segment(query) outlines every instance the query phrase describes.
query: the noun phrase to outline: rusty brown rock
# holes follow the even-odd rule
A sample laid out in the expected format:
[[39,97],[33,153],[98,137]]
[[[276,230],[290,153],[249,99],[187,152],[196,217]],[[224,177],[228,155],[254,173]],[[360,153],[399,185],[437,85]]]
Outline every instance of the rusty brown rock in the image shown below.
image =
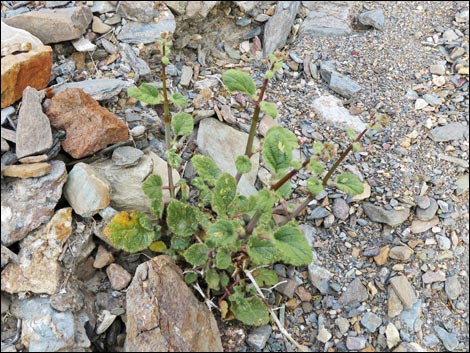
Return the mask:
[[3,173],[4,176],[22,178],[27,178],[40,177],[50,173],[51,169],[51,165],[48,163],[34,163],[30,164],[10,165],[4,168]]
[[161,351],[200,352],[222,352],[223,349],[217,324],[212,314],[205,305],[199,301],[185,283],[181,271],[169,256],[162,255],[138,266],[134,277],[127,291],[127,321],[126,325],[127,331],[125,346],[125,352]]
[[74,158],[78,159],[92,154],[111,144],[128,140],[128,130],[126,124],[115,115],[103,107],[88,94],[82,90],[77,88],[69,88],[62,91],[52,98],[52,101],[46,112],[54,128],[66,130],[66,138],[62,143],[62,148]]
[[28,86],[41,90],[46,87],[49,82],[51,77],[52,55],[52,48],[49,46],[40,46],[28,52],[14,55],[8,55],[1,58],[1,108],[7,107],[15,102],[22,97],[24,89]]

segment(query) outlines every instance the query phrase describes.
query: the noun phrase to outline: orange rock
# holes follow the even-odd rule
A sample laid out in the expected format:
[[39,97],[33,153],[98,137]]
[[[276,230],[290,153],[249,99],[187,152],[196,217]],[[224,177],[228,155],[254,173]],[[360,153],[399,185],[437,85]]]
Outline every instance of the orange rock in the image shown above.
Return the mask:
[[7,55],[1,59],[1,108],[7,107],[15,102],[22,97],[23,91],[28,85],[40,90],[46,87],[50,80],[52,61],[52,48],[49,46],[41,46],[26,53],[14,55]]

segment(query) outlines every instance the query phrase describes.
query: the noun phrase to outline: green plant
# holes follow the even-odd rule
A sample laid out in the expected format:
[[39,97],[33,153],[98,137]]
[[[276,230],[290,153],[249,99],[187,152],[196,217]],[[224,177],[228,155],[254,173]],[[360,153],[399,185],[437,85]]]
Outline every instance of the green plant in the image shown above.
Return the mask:
[[[259,287],[270,287],[278,283],[278,275],[267,266],[277,262],[298,266],[312,263],[312,252],[295,219],[311,200],[327,186],[335,186],[347,193],[358,194],[363,192],[363,185],[355,175],[348,173],[339,174],[333,182],[329,181],[339,165],[351,150],[359,148],[358,144],[368,129],[357,135],[349,130],[353,142],[326,172],[325,162],[333,157],[332,145],[316,142],[313,147],[315,154],[304,162],[293,160],[293,152],[298,146],[297,138],[293,133],[283,127],[273,127],[268,131],[262,147],[262,158],[272,174],[272,185],[249,197],[241,196],[236,189],[241,176],[252,169],[250,158],[253,154],[253,142],[259,117],[261,111],[273,118],[277,116],[276,105],[263,99],[269,80],[282,64],[281,55],[270,55],[269,66],[259,93],[252,78],[246,73],[238,70],[228,70],[221,77],[229,91],[245,93],[254,105],[254,112],[245,154],[238,157],[235,163],[237,172],[235,176],[221,172],[213,160],[203,155],[194,155],[191,160],[197,175],[189,184],[197,191],[198,199],[187,201],[187,192],[182,192],[178,200],[171,177],[173,168],[178,168],[181,160],[176,147],[178,137],[190,134],[193,129],[192,115],[180,112],[170,117],[169,101],[182,108],[187,104],[183,96],[177,93],[168,98],[166,86],[165,66],[168,62],[168,41],[165,36],[158,45],[162,54],[162,71],[163,95],[153,86],[144,82],[139,88],[129,88],[129,95],[149,104],[163,103],[164,111],[168,171],[171,200],[166,207],[162,201],[162,179],[157,175],[150,175],[143,184],[143,190],[150,199],[152,214],[159,220],[152,225],[147,215],[140,212],[122,212],[115,216],[105,229],[105,233],[115,247],[134,253],[147,247],[184,259],[189,266],[184,270],[187,284],[204,283],[206,299],[218,295],[218,305],[224,318],[234,317],[248,325],[263,325],[269,321],[269,308],[259,293]],[[290,197],[291,191],[290,179],[304,167],[313,174],[307,181],[309,196],[303,204],[288,213],[283,221],[276,223],[273,217],[274,206]],[[184,191],[188,186],[182,181]]]

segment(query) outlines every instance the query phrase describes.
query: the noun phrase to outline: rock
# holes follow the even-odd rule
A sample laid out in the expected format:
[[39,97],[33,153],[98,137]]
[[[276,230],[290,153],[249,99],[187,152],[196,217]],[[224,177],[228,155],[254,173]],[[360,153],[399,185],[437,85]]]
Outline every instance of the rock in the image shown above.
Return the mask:
[[349,350],[354,351],[360,351],[360,350],[365,348],[366,346],[367,341],[365,337],[363,336],[358,336],[354,337],[352,336],[348,336],[346,340],[346,346]]
[[114,262],[114,257],[111,252],[107,251],[105,247],[101,245],[98,248],[93,265],[93,267],[97,268],[99,269],[107,266]]
[[325,207],[321,207],[321,206],[315,208],[308,217],[308,219],[321,219],[326,217],[331,214],[330,213]]
[[424,337],[422,341],[425,346],[431,348],[432,348],[438,345],[440,341],[439,340],[437,336],[433,334],[429,334]]
[[12,179],[6,178],[2,180],[1,187],[2,198],[1,201],[1,238],[2,244],[8,246],[22,239],[30,232],[43,223],[48,222],[53,214],[54,209],[62,194],[62,187],[65,182],[67,176],[65,165],[62,161],[51,161],[52,171],[43,177],[27,179]]
[[389,255],[390,258],[397,260],[404,261],[408,261],[413,253],[413,250],[407,246],[396,246],[392,248],[391,249]]
[[30,33],[24,30],[7,25],[2,19],[1,24],[1,30],[2,34],[1,41],[1,47],[4,48],[4,46],[16,44],[31,43],[31,49],[35,49],[39,47],[44,46],[40,39],[36,37]]
[[92,80],[89,80],[77,82],[72,82],[58,85],[51,87],[53,94],[56,95],[60,92],[69,88],[77,88],[81,89],[88,94],[92,96],[92,98],[99,101],[103,100],[107,100],[119,94],[121,90],[128,87],[129,83],[125,81],[118,79],[96,79]]
[[47,8],[51,8],[62,7],[68,4],[71,1],[45,1],[45,7]]
[[193,76],[193,69],[189,66],[184,66],[183,65],[182,70],[180,81],[181,86],[186,87],[189,85]]
[[260,135],[261,133],[261,136],[265,137],[268,131],[271,127],[278,126],[280,125],[277,119],[274,119],[268,115],[264,115],[259,124],[258,129]]
[[29,164],[45,162],[49,159],[47,155],[48,154],[43,154],[39,155],[26,157],[19,159],[19,162],[23,164]]
[[424,210],[431,206],[431,198],[430,198],[426,196],[415,196],[414,199],[418,207]]
[[[137,165],[125,168],[115,168],[113,161],[108,160],[91,164],[111,185],[111,196],[110,201],[113,208],[121,211],[125,210],[129,211],[136,210],[151,214],[150,200],[144,193],[141,186],[144,180],[152,173],[160,175],[162,179],[163,185],[168,185],[168,175],[166,162],[152,152],[145,154]],[[169,190],[163,190],[163,202],[168,203],[170,199]],[[173,169],[173,181],[176,184],[180,177],[178,172]]]
[[163,255],[155,258],[138,266],[134,277],[127,291],[127,320],[126,324],[127,334],[124,350],[128,352],[137,351],[184,351],[219,352],[223,351],[220,336],[216,321],[204,303],[199,301],[185,283],[181,271],[169,256]]
[[395,325],[391,322],[387,325],[385,332],[387,343],[388,348],[391,349],[397,345],[400,341],[400,336],[398,330]]
[[427,221],[415,220],[411,223],[410,229],[412,233],[417,234],[422,233],[430,229],[439,223],[439,218],[436,216],[431,219]]
[[377,315],[373,313],[370,312],[366,312],[361,319],[361,323],[369,332],[374,333],[382,323],[382,319]]
[[113,152],[112,159],[115,166],[122,167],[127,167],[136,165],[144,155],[142,151],[136,148],[129,146],[117,147]]
[[457,338],[453,335],[448,332],[444,329],[436,325],[434,328],[438,336],[441,340],[447,350],[452,352],[455,351],[459,344],[459,342]]
[[1,109],[1,125],[3,125],[6,121],[9,118],[16,113],[16,109],[12,106],[10,106],[3,109]]
[[51,165],[48,163],[34,163],[30,164],[11,165],[7,166],[3,169],[3,175],[9,177],[25,178],[29,178],[40,177],[46,175],[51,172]]
[[290,31],[300,7],[300,1],[280,1],[277,5],[275,13],[265,24],[263,40],[263,46],[264,50],[263,53],[265,57],[277,50],[282,48],[286,43]]
[[143,23],[148,23],[152,22],[154,15],[154,1],[137,1],[139,2],[131,1],[120,1],[117,7],[117,13],[123,17],[130,20]]
[[73,157],[78,159],[92,154],[111,144],[128,140],[128,132],[127,125],[116,116],[100,105],[91,96],[80,89],[76,88],[68,88],[54,96],[51,103],[47,109],[47,114],[54,128],[66,130],[67,137],[62,143],[62,148]]
[[347,109],[343,107],[341,100],[333,96],[324,95],[314,100],[312,106],[313,111],[317,114],[321,120],[338,128],[344,129],[348,127],[357,132],[361,132],[367,127],[362,121],[359,116],[352,116]]
[[442,105],[442,100],[435,94],[425,94],[424,96],[423,94],[423,99],[429,104],[434,106],[438,106]]
[[270,325],[266,325],[264,326],[258,327],[253,330],[248,336],[246,340],[249,345],[254,349],[258,351],[258,350],[262,350],[265,346],[271,334],[272,330],[271,326]]
[[186,9],[188,1],[165,1],[165,4],[178,15],[183,15],[186,11]]
[[80,38],[86,30],[92,19],[93,15],[88,7],[73,7],[53,10],[46,9],[42,9],[11,17],[4,20],[8,25],[25,30],[39,38],[44,44],[61,42]]
[[338,199],[334,199],[332,207],[334,216],[342,220],[346,220],[348,218],[349,214],[349,206],[346,201],[342,198],[336,198]]
[[31,87],[26,87],[23,92],[23,98],[21,107],[18,116],[16,140],[16,154],[18,159],[31,155],[47,152],[52,146],[53,142],[52,137],[52,133],[48,117],[43,112],[41,102],[42,98],[36,89]]
[[428,106],[428,104],[424,99],[420,98],[418,98],[415,102],[415,110],[419,110],[423,109]]
[[106,33],[112,29],[112,27],[102,22],[102,21],[99,17],[95,16],[93,18],[92,27],[92,31],[99,34],[103,34]]
[[443,142],[457,140],[463,140],[468,138],[468,126],[461,123],[454,122],[443,126],[434,128],[430,131],[431,137],[435,142]]
[[360,201],[366,199],[370,197],[371,193],[371,189],[370,185],[366,182],[363,182],[364,191],[360,194],[354,195],[353,196],[351,200],[354,202]]
[[39,90],[47,86],[51,78],[52,56],[52,48],[48,46],[39,46],[25,53],[2,57],[1,62],[1,107],[3,108],[12,104],[22,97],[24,89],[29,86]]
[[106,272],[109,279],[111,283],[111,287],[115,290],[121,290],[127,287],[130,282],[132,278],[132,277],[124,268],[117,264],[113,263],[107,267]]
[[397,295],[395,291],[392,287],[393,286],[389,286],[388,291],[388,317],[393,318],[399,315],[403,310],[403,305],[400,299]]
[[98,335],[104,333],[113,323],[117,316],[113,314],[107,310],[103,310],[103,311],[100,316],[103,318],[96,329],[96,332]]
[[96,45],[91,42],[91,41],[84,37],[79,38],[79,39],[72,42],[73,47],[79,52],[86,52],[93,51],[96,49]]
[[434,64],[430,66],[430,73],[438,75],[445,75],[446,73],[446,69],[445,64]]
[[348,320],[347,319],[343,317],[339,317],[339,318],[335,320],[335,323],[338,327],[340,331],[343,335],[347,333],[348,330],[350,325]]
[[444,272],[440,271],[426,271],[422,276],[422,280],[424,284],[432,283],[437,282],[442,282],[446,280],[446,276]]
[[[235,160],[238,156],[244,154],[248,135],[224,124],[215,119],[205,119],[200,122],[197,138],[197,142],[200,152],[205,155],[211,157],[223,173],[226,172],[236,176]],[[259,152],[251,156],[252,168],[251,172],[242,176],[238,185],[238,189],[241,194],[245,196],[251,195],[257,192],[254,186],[259,166]],[[255,137],[253,145],[253,149],[258,149],[260,145],[259,140]]]
[[117,37],[118,40],[125,43],[145,43],[143,44],[153,43],[160,39],[161,39],[161,32],[174,32],[176,28],[176,24],[175,19],[170,10],[167,9],[160,12],[158,17],[155,18],[155,22],[149,23],[129,22],[123,26]]
[[359,22],[364,25],[369,26],[371,26],[377,29],[382,31],[384,27],[385,20],[384,13],[382,8],[378,8],[372,10],[361,13],[358,17]]
[[99,13],[105,13],[112,12],[116,11],[116,5],[117,4],[112,1],[93,1],[93,6],[92,4],[91,11],[94,13],[98,12]]
[[358,277],[349,284],[347,288],[337,301],[345,306],[358,306],[362,302],[368,299],[368,293],[366,287],[362,283]]
[[83,217],[91,217],[109,205],[110,201],[110,186],[107,180],[97,173],[92,166],[82,163],[77,163],[70,172],[64,187],[64,196],[72,207],[75,213],[76,213]]
[[200,20],[201,20],[207,17],[208,13],[220,2],[218,1],[189,1],[187,2],[186,11],[186,16],[190,18],[196,18]]
[[390,251],[390,250],[389,246],[385,246],[380,248],[379,252],[380,253],[375,256],[374,255],[374,260],[378,266],[381,266],[387,263]]
[[372,221],[387,224],[392,227],[396,227],[406,221],[410,214],[410,210],[406,208],[401,210],[388,210],[367,202],[362,205],[363,209],[366,214]]
[[278,284],[275,288],[275,290],[290,299],[294,297],[295,292],[298,286],[298,284],[293,280],[285,278],[279,278],[279,281],[285,283]]
[[448,277],[445,281],[445,291],[449,299],[454,300],[455,300],[459,297],[462,292],[462,289],[458,279],[457,275],[453,275],[455,276]]
[[3,245],[1,245],[1,268],[3,269],[4,265],[5,267],[9,262],[18,263],[18,255],[13,252],[5,246]]
[[469,176],[468,172],[457,179],[456,183],[455,181],[456,191],[457,195],[460,195],[464,193],[469,190]]
[[321,326],[318,333],[316,337],[316,339],[323,343],[325,343],[331,339],[332,335],[324,326]]
[[[62,280],[62,267],[58,260],[63,250],[63,246],[70,235],[72,231],[72,208],[66,208],[57,211],[48,224],[24,239],[21,244],[21,248],[18,257],[18,263],[9,263],[2,273],[1,289],[9,293],[28,292],[54,294],[58,291]],[[21,277],[21,281],[17,280]]]
[[335,92],[347,98],[349,98],[353,96],[363,88],[359,84],[348,77],[339,73],[334,71],[331,75],[329,84],[329,88]]
[[334,2],[305,2],[304,4],[310,11],[302,24],[300,28],[300,33],[305,36],[324,35],[344,35],[352,32],[351,24],[353,15],[354,4],[347,1],[336,1]]
[[333,61],[320,61],[320,68],[319,73],[323,80],[329,84],[331,80],[331,76],[334,71],[335,73],[335,65]]
[[50,304],[55,310],[63,312],[69,311],[76,312],[80,311],[84,307],[85,303],[85,296],[82,292],[81,287],[81,283],[73,279],[69,279],[59,292],[55,294],[50,297]]
[[130,45],[126,43],[119,43],[120,50],[120,54],[124,61],[128,63],[133,70],[140,75],[146,75],[151,72],[150,68],[146,62],[142,59],[138,57]]
[[[426,197],[426,199],[425,200],[418,203],[418,207],[416,210],[416,215],[420,220],[425,221],[431,220],[435,215],[438,209],[438,205],[435,199]],[[420,206],[420,203],[421,203],[422,206],[427,205],[425,208]]]
[[400,275],[390,279],[390,284],[395,293],[403,304],[405,308],[410,308],[415,302],[416,304],[417,298],[414,289],[408,281],[405,276]]
[[402,342],[398,347],[393,350],[393,352],[426,352],[426,350],[417,343],[413,342],[410,343],[406,342]]

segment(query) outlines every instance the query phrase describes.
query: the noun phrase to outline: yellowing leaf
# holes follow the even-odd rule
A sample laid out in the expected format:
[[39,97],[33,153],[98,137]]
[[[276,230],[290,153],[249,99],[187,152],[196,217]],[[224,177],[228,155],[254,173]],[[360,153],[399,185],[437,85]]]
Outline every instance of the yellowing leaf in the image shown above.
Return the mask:
[[154,241],[149,247],[150,250],[154,252],[160,253],[166,250],[167,248],[166,244],[162,241]]

